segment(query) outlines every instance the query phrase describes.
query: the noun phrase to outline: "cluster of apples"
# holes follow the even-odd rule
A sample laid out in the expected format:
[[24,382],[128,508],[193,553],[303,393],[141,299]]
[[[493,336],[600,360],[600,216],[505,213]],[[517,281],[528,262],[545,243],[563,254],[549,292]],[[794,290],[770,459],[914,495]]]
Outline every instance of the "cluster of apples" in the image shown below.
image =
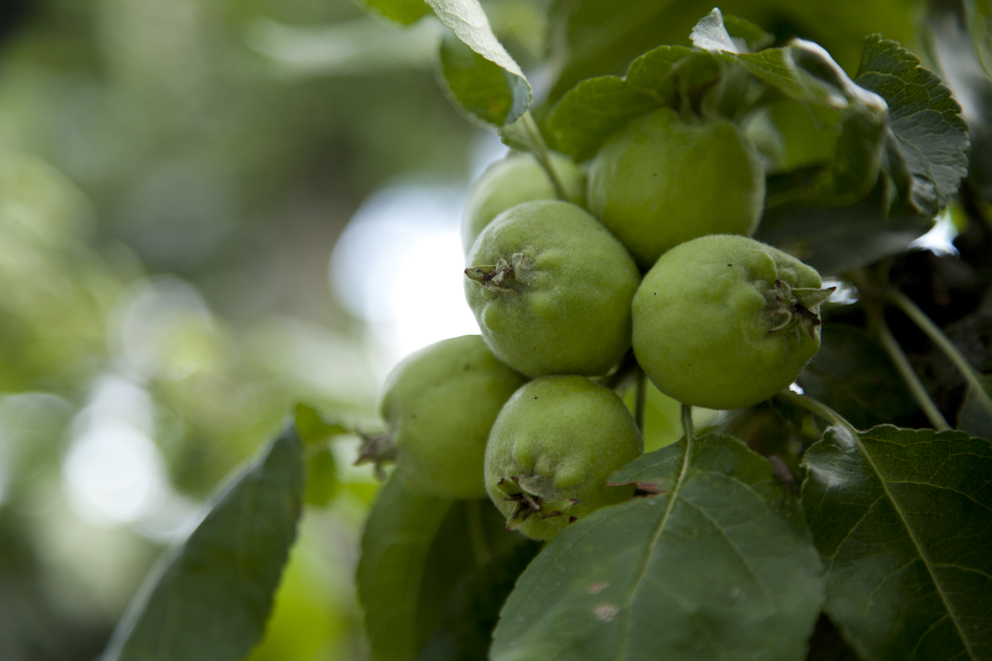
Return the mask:
[[782,251],[749,238],[760,222],[765,192],[764,169],[755,147],[734,123],[720,119],[685,119],[666,107],[629,122],[612,136],[585,169],[559,153],[548,158],[554,177],[530,154],[512,154],[489,169],[472,187],[462,230],[467,259],[465,293],[482,333],[443,341],[409,356],[389,375],[380,407],[388,431],[367,441],[362,459],[395,460],[398,476],[414,489],[448,498],[489,498],[507,516],[508,526],[536,539],[550,540],[572,521],[597,508],[631,497],[635,486],[609,484],[609,475],[641,454],[644,442],[636,423],[618,394],[594,380],[616,371],[629,353],[660,391],[687,405],[719,409],[744,408],[765,400],[792,383],[819,348],[819,305],[830,295],[815,270]]

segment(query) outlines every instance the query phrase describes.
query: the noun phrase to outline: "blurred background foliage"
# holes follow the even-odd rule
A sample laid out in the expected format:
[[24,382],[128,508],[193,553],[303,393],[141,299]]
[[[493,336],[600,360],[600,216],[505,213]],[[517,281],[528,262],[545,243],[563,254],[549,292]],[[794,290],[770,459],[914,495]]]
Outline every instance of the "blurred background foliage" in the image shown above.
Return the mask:
[[[90,660],[100,653],[117,618],[158,553],[196,525],[202,502],[228,472],[275,432],[294,401],[307,401],[334,418],[373,429],[376,390],[390,367],[405,353],[444,337],[474,331],[461,297],[459,213],[469,181],[503,151],[496,138],[458,115],[436,84],[433,66],[441,26],[430,18],[399,32],[342,0],[7,0],[0,4],[0,660]],[[335,445],[344,490],[328,507],[307,509],[266,638],[253,659],[367,659],[353,581],[362,518],[376,487],[369,471],[350,468],[354,444]],[[554,98],[581,77],[623,71],[631,58],[659,43],[686,43],[690,26],[713,5],[707,2],[489,0],[483,3],[494,29],[527,72],[540,99]],[[822,43],[853,74],[865,35],[874,31],[929,53],[940,40],[951,51],[961,24],[945,28],[943,42],[924,29],[928,5],[912,0],[839,0],[829,3],[741,0],[720,5],[773,31],[780,40],[799,35]],[[675,439],[677,407],[653,395],[654,447]],[[934,4],[933,16],[960,16],[957,5]]]

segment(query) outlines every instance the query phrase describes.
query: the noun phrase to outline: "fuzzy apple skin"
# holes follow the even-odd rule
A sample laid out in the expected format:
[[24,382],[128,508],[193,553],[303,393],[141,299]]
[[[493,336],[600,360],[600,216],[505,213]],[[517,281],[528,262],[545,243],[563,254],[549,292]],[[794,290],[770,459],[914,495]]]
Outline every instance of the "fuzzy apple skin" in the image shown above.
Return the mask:
[[[463,218],[462,235],[464,249],[467,255],[479,234],[496,216],[513,206],[528,201],[557,199],[555,188],[539,162],[530,154],[513,153],[492,164],[476,181],[470,190]],[[568,157],[552,151],[551,162],[571,201],[581,202],[585,199],[586,173]]]
[[703,235],[732,233],[750,236],[755,230],[762,214],[765,194],[765,175],[758,152],[750,140],[736,125],[721,119],[683,121],[672,108],[662,108],[634,120],[615,133],[600,150],[592,162],[588,180],[587,198],[589,208],[634,256],[642,270],[650,268],[663,253],[681,243]]
[[[833,290],[821,290],[821,279],[817,271],[788,254],[753,239],[735,235],[710,235],[686,242],[665,253],[646,276],[633,301],[633,346],[636,358],[652,382],[665,394],[685,404],[715,409],[733,409],[753,406],[792,384],[820,348],[819,305]],[[805,301],[805,313],[795,307]]]
[[380,414],[387,424],[389,442],[397,466],[396,473],[413,490],[447,498],[464,499],[485,497],[483,462],[486,442],[492,425],[504,403],[526,381],[524,377],[496,359],[479,335],[468,335],[441,341],[412,354],[397,365],[387,378],[380,404]]
[[519,262],[500,284],[465,278],[465,294],[479,324],[483,336],[497,358],[529,377],[557,374],[602,375],[612,368],[630,347],[630,304],[641,277],[627,250],[593,217],[577,205],[558,201],[537,201],[518,204],[500,215],[481,233],[467,259],[470,267],[492,266],[503,260],[504,264]]
[[[632,417],[618,396],[612,391],[580,376],[550,376],[531,381],[516,392],[504,406],[491,430],[485,458],[486,489],[493,502],[508,519],[508,526],[533,539],[550,540],[573,520],[601,507],[626,500],[633,495],[634,485],[606,486],[609,475],[640,455],[643,448],[641,436]],[[541,510],[528,513],[523,493]]]

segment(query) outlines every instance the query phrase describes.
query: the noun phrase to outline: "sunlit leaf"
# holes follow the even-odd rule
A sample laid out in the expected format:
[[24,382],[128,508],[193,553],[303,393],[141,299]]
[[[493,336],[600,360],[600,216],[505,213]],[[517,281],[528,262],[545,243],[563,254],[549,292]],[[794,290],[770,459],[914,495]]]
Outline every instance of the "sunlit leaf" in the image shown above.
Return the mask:
[[491,652],[493,661],[623,659],[627,660],[745,658],[805,660],[807,643],[822,604],[821,566],[797,501],[776,479],[769,463],[737,440],[727,436],[708,436],[690,442],[682,441],[642,457],[612,476],[618,482],[639,484],[649,495],[598,511],[574,523],[548,544],[522,575],[502,611]]
[[440,60],[441,72],[447,90],[455,103],[466,112],[489,124],[498,127],[514,122],[527,110],[532,98],[531,88],[520,68],[503,47],[493,33],[485,13],[477,0],[428,0],[436,15],[453,32],[442,39]]
[[992,555],[988,551],[992,546],[992,445],[986,440],[971,438],[966,433],[900,429],[886,424],[861,433],[834,426],[804,455],[809,474],[802,487],[802,498],[810,527],[827,569],[827,614],[865,660],[992,659]]
[[200,661],[233,661],[244,658],[262,637],[280,576],[296,534],[296,524],[300,513],[305,480],[300,438],[291,426],[261,456],[242,472],[217,496],[205,518],[180,548],[168,553],[156,571],[150,573],[120,621],[101,661]]

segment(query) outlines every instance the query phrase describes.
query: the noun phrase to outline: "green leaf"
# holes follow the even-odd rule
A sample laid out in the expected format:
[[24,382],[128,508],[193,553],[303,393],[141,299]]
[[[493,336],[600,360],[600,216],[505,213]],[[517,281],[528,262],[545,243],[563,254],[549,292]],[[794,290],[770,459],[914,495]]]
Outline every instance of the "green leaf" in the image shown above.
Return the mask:
[[992,484],[992,446],[985,440],[970,438],[966,433],[900,429],[886,424],[861,433],[834,426],[804,456],[808,474],[801,492],[810,526],[827,569],[827,613],[864,660],[992,659],[992,609],[988,608],[992,587]]
[[334,436],[350,434],[353,432],[340,424],[327,422],[314,408],[302,403],[297,403],[294,409],[294,423],[302,441],[307,444],[323,442]]
[[[559,48],[554,54],[559,75],[549,95],[552,104],[583,79],[610,74],[621,74],[635,57],[659,44],[682,44],[695,23],[716,5],[728,11],[735,11],[757,25],[772,29],[781,37],[799,34],[824,46],[845,69],[854,71],[860,59],[862,42],[866,34],[879,31],[891,38],[911,43],[918,33],[920,24],[919,3],[915,0],[833,0],[829,2],[783,2],[779,0],[727,3],[698,0],[554,0],[550,12]],[[735,31],[731,17],[726,16],[725,23],[730,34],[750,41],[749,35]],[[751,51],[761,50],[768,43],[749,44]]]
[[734,438],[714,435],[689,442],[685,440],[639,458],[613,476],[616,482],[634,482],[653,495],[605,508],[575,522],[549,543],[521,576],[502,611],[491,651],[493,661],[606,659],[653,660],[670,658],[685,661],[721,658],[806,659],[806,644],[820,611],[823,595],[820,563],[798,503],[775,478],[770,464]]
[[327,443],[332,437],[353,433],[340,424],[327,422],[315,409],[302,403],[297,403],[294,409],[294,423],[299,436],[306,446],[307,464],[307,477],[304,503],[322,507],[327,505],[339,491],[341,486],[337,474],[335,458]]
[[322,507],[326,506],[340,490],[341,484],[337,477],[336,464],[332,451],[328,448],[320,448],[308,453],[307,464],[307,478],[304,499],[305,504]]
[[905,388],[901,379],[881,345],[865,329],[843,324],[823,323],[820,350],[797,381],[807,395],[831,407],[858,428],[867,428],[878,424],[910,419],[918,410]]
[[[766,210],[754,238],[774,245],[796,256],[825,275],[840,274],[872,264],[883,258],[904,253],[912,242],[932,227],[932,220],[919,216],[906,216],[898,218],[888,218],[885,213],[885,187],[880,181],[869,196],[851,205],[827,208],[783,206]],[[769,192],[775,184],[774,178],[769,178]]]
[[304,486],[302,446],[294,427],[290,427],[216,496],[203,521],[179,548],[162,556],[163,560],[147,577],[122,617],[101,660],[105,661],[199,661],[232,661],[244,658],[262,637],[280,575],[295,537]]
[[538,547],[505,530],[505,521],[488,501],[453,501],[409,492],[400,480],[390,479],[381,490],[369,516],[362,541],[362,556],[357,575],[359,594],[366,611],[366,624],[376,661],[406,660],[420,658],[435,660],[484,657],[498,609],[519,573]]
[[690,38],[694,46],[702,50],[722,52],[738,53],[742,52],[734,42],[731,36],[725,27],[722,14],[718,8],[714,8],[710,14],[701,19],[691,31]]
[[424,0],[353,0],[357,5],[372,15],[382,17],[402,25],[409,25],[415,22],[430,11],[430,8]]
[[983,397],[976,393],[973,387],[969,387],[967,394],[959,412],[956,425],[957,429],[964,431],[975,437],[986,439],[992,439],[992,411],[989,407],[988,401],[992,394],[992,377],[983,374],[980,378],[987,396]]
[[659,107],[678,105],[680,86],[689,94],[698,96],[718,79],[720,72],[718,59],[712,54],[684,47],[665,45],[646,53],[632,63],[625,78],[606,76],[583,81],[565,95],[552,112],[546,126],[550,141],[555,148],[571,155],[579,162],[594,155],[611,134],[633,119]]
[[859,85],[878,94],[887,101],[890,120],[890,131],[887,136],[890,154],[901,159],[912,175],[908,199],[896,201],[894,208],[898,211],[908,203],[920,214],[934,216],[946,205],[959,186],[961,178],[967,174],[967,152],[970,142],[966,124],[960,115],[961,110],[948,89],[937,76],[921,66],[919,58],[892,41],[884,40],[878,34],[867,38],[862,62],[856,80]]
[[724,15],[723,20],[726,31],[732,37],[743,40],[747,47],[747,51],[755,52],[769,47],[774,41],[775,37],[758,26],[742,18],[732,15]]
[[532,99],[531,88],[520,68],[495,37],[485,13],[477,0],[428,0],[436,15],[452,32],[442,38],[440,57],[440,71],[446,90],[456,105],[471,116],[496,127],[514,122],[527,110]]

